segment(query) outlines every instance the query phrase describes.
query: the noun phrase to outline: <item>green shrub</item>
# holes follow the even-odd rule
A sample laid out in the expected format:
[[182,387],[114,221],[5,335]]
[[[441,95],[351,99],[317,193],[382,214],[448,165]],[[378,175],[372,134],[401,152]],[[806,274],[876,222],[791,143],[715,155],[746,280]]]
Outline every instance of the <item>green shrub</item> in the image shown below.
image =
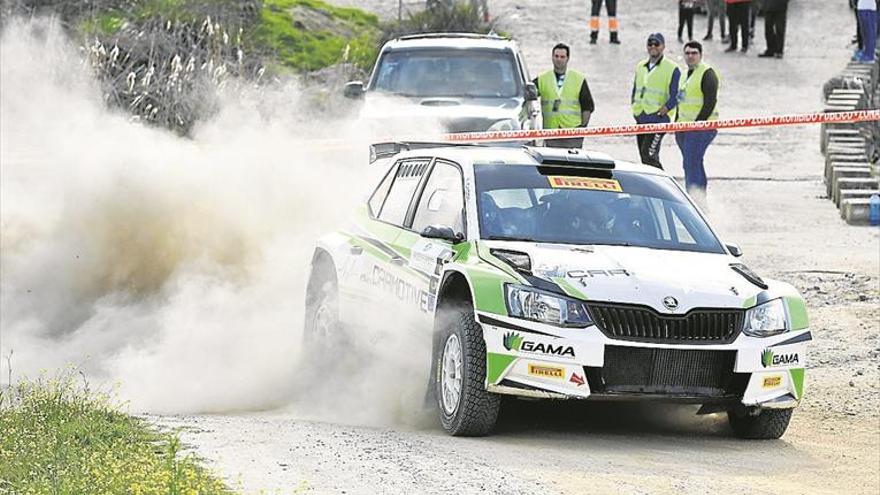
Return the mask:
[[452,2],[433,2],[430,8],[410,14],[404,20],[385,23],[382,27],[382,42],[401,36],[413,34],[444,32],[488,33],[494,29],[493,23],[484,22],[481,15],[470,3]]
[[347,61],[363,66],[369,65],[375,56],[379,25],[377,17],[357,9],[336,7],[319,0],[265,0],[260,15],[260,20],[250,38],[255,49],[267,55],[272,55],[277,65],[298,71],[319,69]]
[[223,483],[209,474],[192,455],[182,455],[180,441],[176,435],[159,432],[141,420],[121,413],[106,395],[89,391],[87,384],[77,384],[71,371],[55,379],[20,382],[0,395],[0,493],[19,494],[180,494],[187,493],[210,494],[232,493]]

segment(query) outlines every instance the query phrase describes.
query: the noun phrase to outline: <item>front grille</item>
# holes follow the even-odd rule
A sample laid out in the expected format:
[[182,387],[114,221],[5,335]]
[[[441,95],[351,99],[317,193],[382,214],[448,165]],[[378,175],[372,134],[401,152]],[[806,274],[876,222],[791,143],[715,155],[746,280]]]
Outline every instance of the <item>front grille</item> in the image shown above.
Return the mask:
[[662,343],[719,344],[732,342],[737,336],[743,324],[744,312],[737,309],[694,309],[683,315],[662,315],[651,308],[643,306],[612,304],[589,304],[589,309],[596,324],[603,333],[610,338],[646,342]]
[[734,373],[735,351],[720,351],[644,348],[617,346],[605,346],[604,366],[601,374],[605,392],[718,397],[732,395],[741,395],[744,391],[744,384],[739,375]]

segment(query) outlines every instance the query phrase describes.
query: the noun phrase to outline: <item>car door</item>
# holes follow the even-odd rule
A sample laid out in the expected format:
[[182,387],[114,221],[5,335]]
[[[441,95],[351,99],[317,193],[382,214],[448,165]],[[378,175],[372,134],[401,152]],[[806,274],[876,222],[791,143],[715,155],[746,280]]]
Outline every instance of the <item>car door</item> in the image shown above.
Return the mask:
[[452,259],[454,255],[451,243],[445,240],[425,238],[419,234],[430,225],[451,227],[455,233],[465,236],[466,230],[462,171],[458,165],[447,161],[437,160],[433,165],[415,204],[407,230],[403,231],[396,241],[400,249],[408,248],[410,252],[407,277],[424,292],[419,308],[420,314],[426,318],[432,318],[444,264]]
[[[352,237],[353,241],[352,250],[357,260],[355,268],[359,287],[357,301],[383,313],[396,314],[419,303],[418,290],[405,275],[409,258],[409,249],[403,247],[398,241],[399,236],[405,231],[416,193],[419,191],[431,163],[429,158],[404,159],[396,163],[368,203],[368,218],[361,222]],[[387,193],[383,191],[383,186],[387,188]]]

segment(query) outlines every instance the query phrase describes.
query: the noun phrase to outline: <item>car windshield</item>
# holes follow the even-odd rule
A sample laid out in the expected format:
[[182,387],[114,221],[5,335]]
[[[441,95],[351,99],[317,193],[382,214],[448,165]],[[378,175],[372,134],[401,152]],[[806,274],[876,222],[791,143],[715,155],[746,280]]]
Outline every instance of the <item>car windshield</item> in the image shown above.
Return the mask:
[[481,238],[499,240],[522,240],[546,243],[618,245],[714,253],[724,253],[721,243],[670,177],[621,171],[605,172],[571,168],[478,164],[474,166]]
[[509,50],[471,50],[449,49],[442,50],[420,49],[390,51],[381,57],[373,85],[373,89],[405,96],[426,97],[478,97],[509,98],[517,96],[520,92],[520,84],[513,55]]

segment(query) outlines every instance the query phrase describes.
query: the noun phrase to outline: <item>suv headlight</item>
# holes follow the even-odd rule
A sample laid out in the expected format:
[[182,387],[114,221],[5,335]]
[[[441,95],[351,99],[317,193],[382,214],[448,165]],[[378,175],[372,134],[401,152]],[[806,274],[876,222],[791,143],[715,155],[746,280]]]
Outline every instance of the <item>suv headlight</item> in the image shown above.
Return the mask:
[[505,284],[508,313],[512,316],[529,320],[565,327],[585,327],[592,324],[586,305],[581,301],[538,290],[534,288],[519,285]]
[[783,333],[789,330],[789,326],[786,309],[782,299],[775,299],[754,307],[746,311],[745,316],[744,334],[755,337],[767,337]]

